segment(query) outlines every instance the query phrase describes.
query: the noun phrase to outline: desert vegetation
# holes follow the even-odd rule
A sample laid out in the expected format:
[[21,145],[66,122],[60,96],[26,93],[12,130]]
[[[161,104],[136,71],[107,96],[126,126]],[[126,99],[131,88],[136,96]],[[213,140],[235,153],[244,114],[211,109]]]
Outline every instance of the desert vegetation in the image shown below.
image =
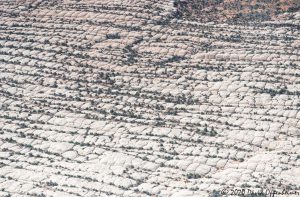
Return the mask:
[[277,20],[280,18],[288,18],[294,15],[290,14],[300,10],[300,1],[296,0],[243,0],[245,1],[237,0],[174,0],[174,6],[177,9],[176,16],[191,20],[194,20],[204,22],[220,22],[244,24],[253,23],[270,20]]
[[[300,51],[299,12],[285,8],[276,14],[277,19],[269,18],[260,23],[236,24],[219,22],[209,23],[193,20],[192,15],[188,17],[185,10],[189,3],[182,1],[148,0],[100,0],[52,0],[48,1],[34,0],[28,1],[0,0],[0,71],[0,196],[187,196],[219,196],[222,188],[269,188],[299,190],[300,118]],[[217,1],[213,4],[224,5],[227,1]]]

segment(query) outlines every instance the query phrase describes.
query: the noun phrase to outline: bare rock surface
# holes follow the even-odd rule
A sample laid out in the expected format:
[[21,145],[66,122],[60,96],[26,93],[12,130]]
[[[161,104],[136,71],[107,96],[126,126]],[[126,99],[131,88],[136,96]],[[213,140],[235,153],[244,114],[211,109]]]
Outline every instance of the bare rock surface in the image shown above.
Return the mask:
[[300,126],[300,13],[295,10],[275,19],[253,24],[202,23],[185,18],[177,18],[174,2],[163,0],[48,0],[9,1],[0,0],[0,192],[0,196],[157,196],[170,197],[218,195],[218,191],[228,188],[252,189],[259,188],[287,189],[299,192]]

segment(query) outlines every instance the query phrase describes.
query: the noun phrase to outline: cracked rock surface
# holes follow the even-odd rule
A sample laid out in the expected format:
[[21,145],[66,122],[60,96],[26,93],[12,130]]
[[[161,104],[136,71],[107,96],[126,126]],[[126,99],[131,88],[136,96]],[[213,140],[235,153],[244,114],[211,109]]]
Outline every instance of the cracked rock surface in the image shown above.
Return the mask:
[[300,47],[300,12],[290,13],[285,17],[252,25],[235,25],[223,23],[202,23],[174,17],[175,8],[172,1],[160,0],[77,0],[52,0],[48,1],[36,0],[0,0],[0,192],[0,196],[116,196],[133,197],[156,196],[208,196],[225,188],[255,188],[264,187],[299,191],[300,181]]

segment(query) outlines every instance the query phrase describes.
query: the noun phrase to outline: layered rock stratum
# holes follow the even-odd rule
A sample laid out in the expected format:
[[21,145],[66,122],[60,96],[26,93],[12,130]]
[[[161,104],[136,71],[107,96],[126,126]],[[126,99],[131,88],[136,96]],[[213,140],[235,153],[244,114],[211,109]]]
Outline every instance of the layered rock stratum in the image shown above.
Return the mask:
[[45,1],[39,0],[0,0],[0,196],[126,196],[130,197],[147,196],[226,196],[222,191],[233,188],[251,190],[262,188],[299,192],[300,178],[300,142],[299,138],[300,122],[300,50],[299,11],[283,12],[268,20],[233,24],[222,20],[204,23],[185,16],[175,2],[162,0],[84,0],[80,1],[56,0]]

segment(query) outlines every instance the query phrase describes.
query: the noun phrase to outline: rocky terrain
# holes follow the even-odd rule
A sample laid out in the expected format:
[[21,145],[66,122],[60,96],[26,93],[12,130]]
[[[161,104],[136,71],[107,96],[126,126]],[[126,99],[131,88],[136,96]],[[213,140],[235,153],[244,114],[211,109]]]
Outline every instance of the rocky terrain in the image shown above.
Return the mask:
[[278,14],[277,18],[253,24],[203,23],[178,15],[179,11],[173,1],[159,0],[49,0],[0,0],[0,192],[0,196],[117,196],[132,197],[157,196],[161,197],[204,196],[227,196],[222,191],[233,188],[251,190],[262,188],[300,192],[300,30],[300,12],[296,11]]
[[[204,22],[227,22],[236,24],[237,23],[259,22],[269,20],[278,20],[278,16],[287,12],[295,12],[300,10],[300,0],[175,0],[174,5],[177,9],[176,17],[183,17],[187,19],[192,20]],[[280,16],[284,17],[285,15]]]

